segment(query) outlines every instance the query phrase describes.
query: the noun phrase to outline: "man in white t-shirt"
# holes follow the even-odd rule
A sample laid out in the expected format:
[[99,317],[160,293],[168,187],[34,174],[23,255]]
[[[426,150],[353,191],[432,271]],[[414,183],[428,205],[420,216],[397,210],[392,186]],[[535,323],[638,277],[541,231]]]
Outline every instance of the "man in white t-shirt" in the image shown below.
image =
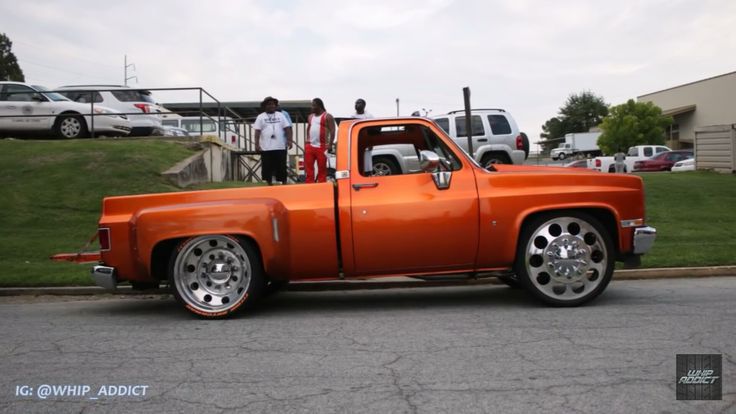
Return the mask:
[[256,151],[260,152],[262,163],[261,167],[262,173],[262,178],[268,185],[272,185],[272,181],[274,177],[283,184],[286,184],[287,178],[286,168],[287,156],[287,148],[292,148],[293,145],[291,125],[281,111],[277,111],[278,104],[278,100],[270,96],[265,98],[261,104],[261,109],[265,111],[258,115],[254,123]]
[[352,116],[352,118],[357,119],[362,119],[373,118],[373,116],[369,113],[365,111],[365,109],[366,103],[364,99],[360,98],[356,100],[355,104],[355,108],[356,112]]

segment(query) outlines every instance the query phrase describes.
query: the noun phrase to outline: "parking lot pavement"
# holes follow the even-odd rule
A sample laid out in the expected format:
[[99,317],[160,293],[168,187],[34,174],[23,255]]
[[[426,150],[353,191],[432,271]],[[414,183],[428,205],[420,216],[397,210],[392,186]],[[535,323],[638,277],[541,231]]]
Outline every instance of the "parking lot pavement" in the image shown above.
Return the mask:
[[[736,277],[616,281],[590,306],[559,310],[540,306],[521,291],[495,285],[373,291],[289,292],[270,298],[255,309],[228,320],[202,321],[185,312],[168,296],[0,297],[1,407],[2,412],[281,412],[497,412],[518,413],[541,412],[732,412],[736,410],[734,342],[736,331]],[[723,354],[723,401],[677,401],[675,397],[675,356],[679,353]]]

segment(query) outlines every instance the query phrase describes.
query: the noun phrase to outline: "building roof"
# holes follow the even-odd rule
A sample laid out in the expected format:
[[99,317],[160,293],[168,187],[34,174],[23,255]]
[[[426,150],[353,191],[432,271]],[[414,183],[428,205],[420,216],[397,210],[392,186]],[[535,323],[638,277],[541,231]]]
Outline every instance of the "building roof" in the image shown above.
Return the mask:
[[[224,102],[218,103],[214,102],[172,103],[163,103],[162,106],[179,115],[184,116],[198,116],[201,112],[210,116],[216,116],[220,115],[236,118],[241,118],[249,122],[253,122],[259,113],[263,112],[260,106],[262,101],[241,101],[237,102]],[[279,101],[280,108],[288,112],[294,122],[305,122],[309,113],[311,113],[311,100],[291,100],[289,101]]]
[[736,74],[736,71],[731,72],[711,77],[704,79],[691,82],[676,86],[657,91],[638,96],[637,99],[638,99],[663,92],[679,88],[684,87],[695,84],[708,81],[722,77],[728,76]]
[[663,110],[662,115],[667,116],[674,116],[690,112],[695,111],[697,105],[693,104],[691,105],[683,106],[669,109]]

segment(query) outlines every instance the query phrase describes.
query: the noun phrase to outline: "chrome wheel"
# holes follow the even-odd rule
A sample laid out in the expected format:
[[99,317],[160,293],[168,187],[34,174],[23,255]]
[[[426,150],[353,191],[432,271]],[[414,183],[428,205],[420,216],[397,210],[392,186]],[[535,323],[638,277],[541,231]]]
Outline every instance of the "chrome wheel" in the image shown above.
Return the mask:
[[597,296],[609,282],[613,271],[613,248],[608,234],[600,224],[593,218],[583,214],[572,215],[546,218],[534,225],[523,246],[523,267],[522,272],[525,284],[536,296],[548,303],[556,305],[575,305],[583,303]]
[[189,310],[204,316],[222,316],[233,312],[245,302],[249,294],[254,272],[253,259],[239,241],[229,236],[219,235],[209,235],[194,238],[184,242],[176,256],[172,271],[173,284],[177,296]]

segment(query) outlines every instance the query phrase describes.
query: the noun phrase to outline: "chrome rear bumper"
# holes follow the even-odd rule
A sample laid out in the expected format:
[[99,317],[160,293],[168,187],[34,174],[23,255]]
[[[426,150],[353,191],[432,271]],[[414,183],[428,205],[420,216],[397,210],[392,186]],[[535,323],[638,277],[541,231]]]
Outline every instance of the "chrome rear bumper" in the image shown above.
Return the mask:
[[97,265],[91,269],[91,274],[95,284],[108,290],[116,290],[117,281],[115,275],[115,269],[112,267]]
[[633,253],[637,255],[643,254],[649,251],[653,245],[656,238],[656,229],[652,227],[649,226],[645,227],[636,228],[634,234],[634,239],[633,241],[634,249]]

